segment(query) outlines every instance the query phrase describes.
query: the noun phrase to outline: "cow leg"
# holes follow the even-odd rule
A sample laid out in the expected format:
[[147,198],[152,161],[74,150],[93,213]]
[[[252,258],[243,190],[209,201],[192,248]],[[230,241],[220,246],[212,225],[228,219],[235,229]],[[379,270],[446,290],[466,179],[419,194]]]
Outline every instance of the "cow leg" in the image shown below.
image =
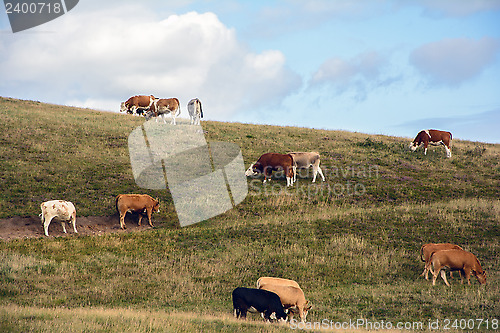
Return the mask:
[[441,269],[441,268],[440,266],[437,270],[436,267],[434,267],[434,271],[433,276],[432,285],[434,286],[436,282],[439,272]]
[[149,209],[148,208],[147,213],[149,224],[152,227],[154,227],[152,223],[151,217],[152,215],[152,209],[153,208]]
[[467,268],[464,268],[463,270],[466,280],[467,278],[468,285],[471,285],[470,281],[471,269]]
[[446,152],[448,158],[451,158],[451,150],[448,146],[444,145]]
[[53,217],[50,217],[48,220],[45,216],[45,221],[43,223],[44,232],[46,236],[49,236],[48,231],[49,226]]
[[71,224],[72,222],[73,228],[75,233],[79,233],[78,232],[76,228],[76,218],[77,217],[73,216],[70,222]]
[[429,270],[427,267],[427,264],[424,268],[424,270],[422,274],[421,275],[422,277],[423,275],[425,279],[428,280],[428,276]]
[[123,212],[125,213],[120,213],[120,225],[121,229],[126,229],[126,226],[124,220],[125,216],[127,212]]
[[321,169],[319,165],[318,167],[318,171],[321,177],[322,177],[322,180],[324,183],[325,179],[325,178]]
[[61,221],[62,228],[64,233],[67,233],[65,226],[66,223],[63,221]]
[[142,216],[142,212],[140,213],[139,214],[138,226],[141,226]]
[[432,264],[433,263],[429,262],[427,263],[426,264],[424,270],[422,274],[423,275],[424,275],[426,280],[428,280],[428,274],[430,271],[433,276],[435,272],[432,269]]
[[441,276],[447,286],[451,286],[450,285],[447,280],[446,278],[446,274],[445,270],[441,270]]

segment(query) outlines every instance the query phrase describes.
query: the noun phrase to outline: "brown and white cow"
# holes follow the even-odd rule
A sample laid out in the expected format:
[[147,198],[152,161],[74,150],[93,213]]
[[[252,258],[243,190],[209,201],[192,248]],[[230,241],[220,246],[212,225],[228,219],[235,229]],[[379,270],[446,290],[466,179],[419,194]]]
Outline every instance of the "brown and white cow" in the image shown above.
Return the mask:
[[143,114],[146,111],[150,110],[156,98],[152,95],[148,96],[144,95],[131,96],[127,101],[121,103],[120,112],[125,112],[131,114],[135,113],[139,115]]
[[203,114],[201,102],[198,98],[194,98],[196,99],[191,99],[188,103],[187,107],[191,122],[192,125],[200,125],[200,119],[203,118]]
[[300,288],[299,284],[296,281],[288,279],[273,277],[260,277],[257,281],[256,285],[258,289],[263,284],[274,284],[286,286],[292,286]]
[[[296,165],[296,169],[306,169],[312,166],[313,170],[313,177],[312,182],[315,182],[317,174],[319,173],[323,181],[325,181],[325,178],[321,169],[319,165],[320,163],[320,156],[318,152],[290,152],[289,154],[293,157]],[[294,179],[294,183],[296,180],[296,176],[297,172],[295,172]]]
[[267,283],[265,284],[260,284],[259,289],[270,291],[275,293],[278,295],[285,310],[288,309],[289,311],[290,320],[293,319],[293,315],[296,311],[298,312],[302,322],[305,322],[308,312],[312,307],[306,299],[302,290],[300,287],[285,285]]
[[246,176],[254,176],[260,173],[264,173],[264,179],[263,183],[266,183],[267,179],[271,180],[272,171],[284,171],[286,178],[287,182],[287,186],[293,185],[293,181],[295,172],[295,168],[293,158],[290,154],[270,153],[266,153],[261,155],[258,160],[249,167],[245,173]]
[[452,135],[450,132],[431,129],[429,130],[424,130],[420,131],[410,145],[410,150],[415,151],[423,142],[424,148],[424,155],[426,155],[427,149],[429,144],[434,145],[444,145],[448,159],[451,157],[451,149],[450,144],[451,146]]
[[441,276],[447,286],[450,286],[446,278],[445,270],[441,271],[442,268],[447,267],[452,271],[458,270],[461,274],[463,284],[463,275],[467,279],[469,286],[471,273],[475,275],[480,284],[486,284],[486,272],[482,269],[477,257],[473,254],[464,250],[452,249],[449,250],[444,250],[435,252],[431,255],[430,262],[426,265],[428,266],[432,265],[434,267],[433,280],[433,284],[434,286],[440,270],[441,272]]
[[[429,263],[431,255],[435,252],[439,251],[444,250],[454,249],[463,250],[460,246],[454,244],[448,243],[430,243],[422,245],[420,252],[420,257],[423,262],[425,262],[425,267],[423,272],[421,275],[425,277],[426,280],[428,280],[428,273],[430,268],[427,264]],[[432,270],[430,274],[433,274]],[[450,272],[450,278],[452,273]]]
[[139,218],[138,225],[141,225],[142,218],[142,214],[146,213],[148,218],[149,224],[152,228],[153,226],[151,219],[152,212],[159,212],[159,199],[154,199],[150,196],[146,194],[121,194],[116,197],[116,208],[120,216],[120,225],[121,229],[126,229],[126,226],[124,220],[126,213],[139,213]]
[[52,201],[43,202],[41,205],[41,209],[42,213],[40,215],[43,229],[46,236],[49,236],[48,231],[49,226],[53,218],[55,218],[60,221],[63,229],[63,233],[67,233],[65,226],[65,221],[73,225],[74,232],[78,234],[76,227],[76,210],[72,202],[60,200],[50,200]]
[[155,99],[153,105],[149,111],[145,115],[146,120],[152,119],[151,118],[156,116],[156,122],[158,122],[158,117],[161,116],[164,123],[166,123],[165,119],[165,115],[170,113],[172,119],[171,124],[176,125],[176,118],[181,112],[179,99],[175,98],[169,98],[167,99]]

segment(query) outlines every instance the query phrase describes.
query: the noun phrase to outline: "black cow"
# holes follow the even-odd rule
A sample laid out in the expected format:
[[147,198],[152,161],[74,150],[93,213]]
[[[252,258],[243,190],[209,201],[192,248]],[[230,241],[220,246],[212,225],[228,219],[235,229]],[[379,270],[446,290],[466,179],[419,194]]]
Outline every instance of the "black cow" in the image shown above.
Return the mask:
[[239,287],[234,289],[232,295],[234,312],[235,318],[246,318],[247,311],[254,312],[259,312],[265,320],[269,321],[272,319],[276,319],[280,322],[285,322],[288,318],[285,312],[280,299],[278,295],[272,292],[266,290],[250,288]]

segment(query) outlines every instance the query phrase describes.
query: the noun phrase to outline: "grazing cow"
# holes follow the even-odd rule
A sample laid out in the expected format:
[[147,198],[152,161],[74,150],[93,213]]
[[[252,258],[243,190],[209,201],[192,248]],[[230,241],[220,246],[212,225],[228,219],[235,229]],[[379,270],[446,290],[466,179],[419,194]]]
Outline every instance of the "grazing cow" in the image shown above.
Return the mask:
[[449,132],[431,129],[429,130],[423,130],[419,132],[413,141],[410,145],[410,150],[415,151],[423,142],[424,146],[424,155],[426,155],[428,145],[444,145],[448,159],[451,157],[451,149],[450,147],[452,138],[452,134]]
[[[288,153],[293,157],[297,169],[303,169],[311,167],[313,168],[313,178],[312,182],[314,183],[316,179],[317,174],[319,173],[323,181],[325,181],[325,178],[319,165],[320,163],[320,157],[319,153],[315,152],[292,152]],[[296,180],[296,172],[294,178],[294,183]]]
[[272,277],[260,277],[257,281],[256,285],[258,289],[263,284],[274,284],[288,286],[292,286],[300,288],[299,284],[296,281],[288,279]]
[[180,113],[180,104],[178,98],[169,98],[167,99],[155,99],[152,107],[146,114],[145,118],[148,120],[152,117],[156,117],[156,122],[158,122],[158,116],[162,117],[164,123],[166,123],[165,118],[166,114],[170,113],[172,119],[171,124],[176,125],[176,118]]
[[265,153],[259,157],[258,161],[250,165],[250,166],[245,173],[246,176],[254,176],[260,173],[264,173],[264,179],[263,183],[266,183],[267,179],[271,180],[272,171],[284,171],[286,178],[287,182],[287,186],[291,186],[293,184],[293,180],[295,173],[295,167],[293,157],[289,154],[269,153]]
[[233,290],[232,295],[234,314],[235,318],[246,318],[247,311],[254,312],[259,312],[266,321],[270,321],[272,319],[276,319],[280,322],[284,322],[287,320],[287,316],[285,312],[280,299],[278,295],[270,291],[250,288],[239,287]]
[[198,125],[200,125],[200,118],[203,118],[203,115],[201,101],[197,98],[193,99],[189,101],[187,106],[189,115],[191,120],[191,124]]
[[138,225],[141,225],[142,218],[142,214],[146,213],[151,227],[154,227],[151,221],[152,212],[159,212],[159,203],[158,199],[154,199],[150,196],[146,194],[121,194],[116,197],[116,208],[120,216],[120,225],[121,229],[126,229],[126,226],[124,220],[126,213],[139,213],[139,218]]
[[[420,257],[423,262],[425,262],[425,267],[423,272],[421,275],[425,277],[426,280],[428,280],[428,273],[429,271],[427,265],[429,263],[431,255],[435,252],[442,250],[454,249],[463,250],[460,246],[454,244],[448,243],[430,243],[422,245],[422,246],[420,250]],[[450,278],[452,273],[450,270]],[[430,274],[433,274],[432,270]]]
[[53,218],[60,220],[64,233],[67,233],[65,226],[65,222],[68,222],[73,225],[74,232],[78,234],[76,227],[76,210],[72,202],[60,200],[50,200],[52,201],[43,202],[41,205],[41,209],[42,213],[40,215],[43,229],[46,236],[49,236],[48,231],[49,226]]
[[280,299],[284,309],[290,309],[289,315],[290,315],[293,320],[293,310],[298,310],[298,312],[302,322],[305,322],[308,312],[312,307],[306,299],[302,290],[300,287],[286,285],[272,284],[266,283],[268,284],[260,284],[259,289],[270,291],[276,293]]
[[457,270],[461,273],[462,283],[463,285],[463,275],[467,280],[470,286],[470,277],[471,273],[475,275],[480,284],[486,284],[486,272],[482,269],[477,257],[473,254],[463,250],[451,249],[449,250],[444,250],[435,252],[431,255],[430,262],[426,265],[428,266],[432,265],[434,267],[433,280],[433,284],[434,286],[440,270],[441,272],[441,276],[447,286],[450,286],[446,278],[445,271],[441,268],[447,267],[453,271]]
[[148,96],[143,95],[139,95],[135,96],[129,98],[126,102],[121,102],[120,112],[126,112],[130,114],[134,114],[135,113],[139,115],[143,114],[145,110],[150,110],[156,98],[152,95]]

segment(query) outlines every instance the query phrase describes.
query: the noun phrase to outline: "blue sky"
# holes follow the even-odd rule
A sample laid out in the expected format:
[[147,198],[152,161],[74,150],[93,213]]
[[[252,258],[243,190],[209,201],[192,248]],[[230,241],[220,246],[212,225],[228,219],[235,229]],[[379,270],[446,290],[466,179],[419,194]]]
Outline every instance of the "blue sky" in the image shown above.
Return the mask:
[[232,1],[180,1],[80,0],[79,4],[64,16],[24,32],[12,33],[5,11],[0,14],[0,96],[4,96],[113,111],[118,111],[120,102],[135,94],[153,94],[158,97],[179,97],[183,110],[181,116],[186,116],[186,103],[196,96],[203,101],[205,119],[319,128],[413,137],[420,129],[435,128],[451,131],[456,138],[500,144],[500,0],[414,0],[402,1],[378,0],[362,1],[332,0]]

